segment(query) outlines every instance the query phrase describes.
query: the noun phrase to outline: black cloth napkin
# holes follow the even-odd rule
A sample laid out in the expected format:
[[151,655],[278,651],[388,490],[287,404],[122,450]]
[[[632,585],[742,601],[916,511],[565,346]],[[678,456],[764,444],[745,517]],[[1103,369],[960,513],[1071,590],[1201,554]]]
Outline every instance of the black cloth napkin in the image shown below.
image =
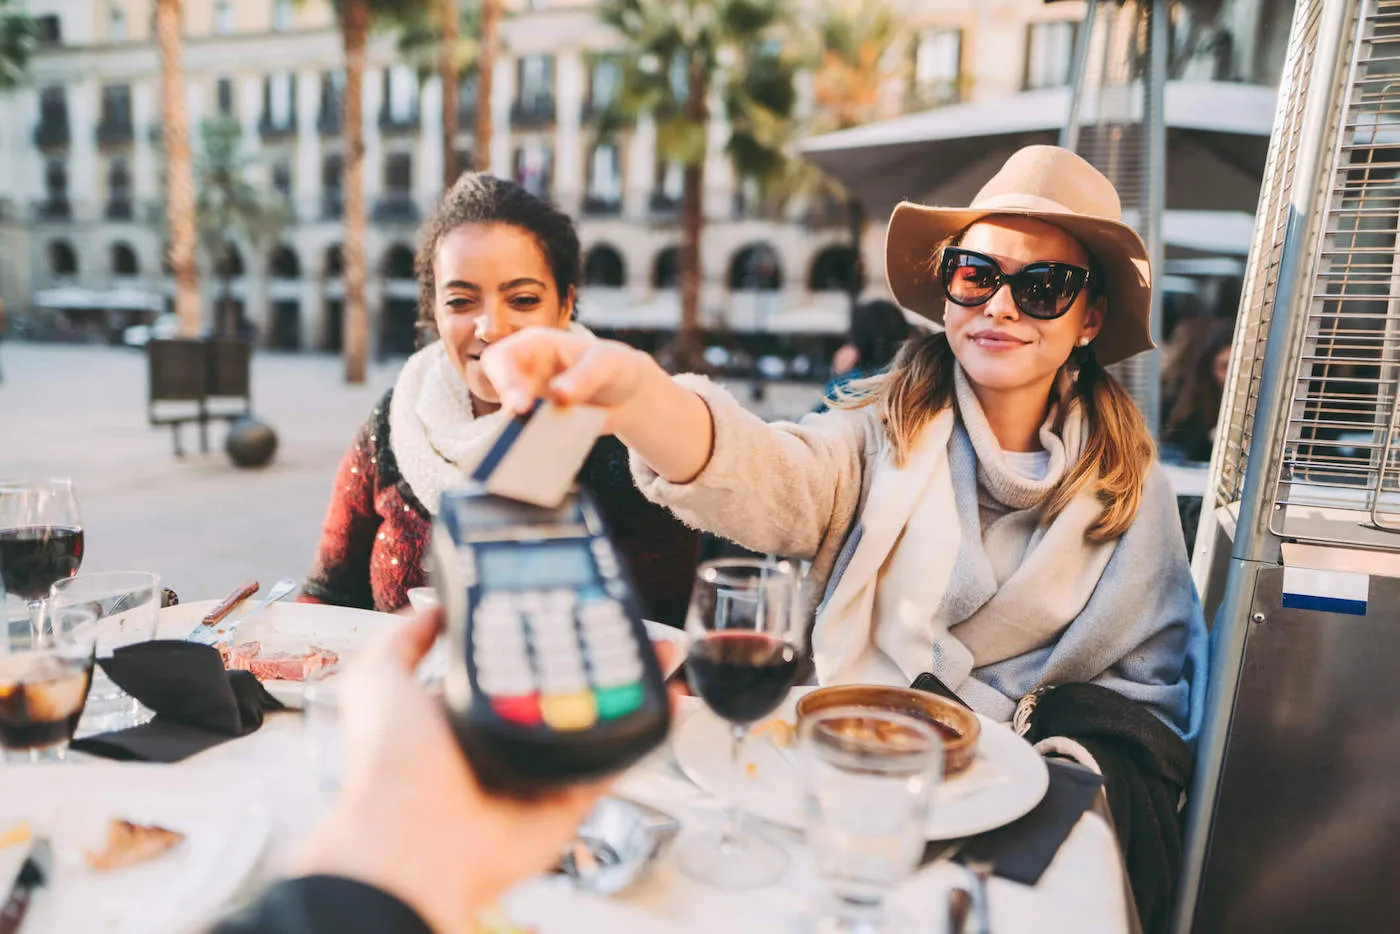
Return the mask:
[[225,741],[251,733],[261,726],[265,712],[285,709],[248,671],[226,671],[217,650],[210,646],[180,640],[155,640],[116,649],[112,657],[97,662],[112,681],[155,713],[151,722],[132,728],[100,734],[72,742],[72,748],[98,756],[127,761],[176,762]]
[[1047,760],[1049,784],[1046,794],[1035,808],[1017,821],[969,839],[955,858],[964,864],[970,860],[993,860],[997,876],[1028,885],[1035,885],[1081,816],[1089,807],[1103,782],[1102,777],[1076,763]]

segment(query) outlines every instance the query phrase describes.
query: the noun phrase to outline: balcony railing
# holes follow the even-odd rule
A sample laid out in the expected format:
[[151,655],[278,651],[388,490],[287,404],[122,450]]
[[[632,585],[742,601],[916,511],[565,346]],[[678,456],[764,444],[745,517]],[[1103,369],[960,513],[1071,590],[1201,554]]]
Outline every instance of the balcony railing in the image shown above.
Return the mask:
[[134,138],[134,128],[132,122],[128,119],[106,119],[99,123],[96,134],[98,143],[108,145],[130,143]]
[[321,206],[320,215],[323,220],[337,220],[343,217],[344,207],[344,200],[342,194],[338,192],[323,192],[321,199]]
[[681,198],[672,196],[663,191],[652,191],[648,198],[648,210],[654,216],[662,216],[669,217],[678,214],[681,206]]
[[128,196],[115,195],[108,198],[104,212],[107,220],[115,220],[128,221],[133,219],[134,213],[134,207],[132,199]]
[[40,148],[54,148],[67,146],[70,142],[70,132],[67,118],[54,118],[43,120],[35,127],[34,136],[35,145]]
[[600,196],[592,194],[585,194],[582,203],[582,212],[585,216],[598,217],[620,216],[622,208],[622,201],[620,196]]
[[375,204],[372,219],[377,222],[398,223],[416,223],[419,219],[419,212],[418,207],[411,195],[403,193],[393,193],[381,196]]
[[36,204],[34,208],[35,218],[39,220],[69,220],[72,215],[71,205],[66,196],[50,196],[49,198]]
[[556,117],[556,107],[554,99],[548,96],[538,96],[536,97],[516,100],[512,105],[510,119],[512,126],[519,127],[539,127],[552,124]]
[[270,114],[264,114],[260,119],[258,128],[260,136],[264,139],[277,139],[284,138],[297,134],[297,122],[294,114],[284,123],[276,123]]
[[381,132],[388,133],[404,133],[415,132],[420,128],[421,116],[419,109],[415,105],[409,113],[395,113],[386,107],[381,109],[378,121]]

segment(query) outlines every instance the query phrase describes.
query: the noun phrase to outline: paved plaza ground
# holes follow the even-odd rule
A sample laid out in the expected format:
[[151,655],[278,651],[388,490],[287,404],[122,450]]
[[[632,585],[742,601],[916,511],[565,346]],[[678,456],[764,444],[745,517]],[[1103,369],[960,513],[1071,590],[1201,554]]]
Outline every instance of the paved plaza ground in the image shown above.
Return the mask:
[[[0,478],[67,476],[74,479],[85,524],[85,571],[135,569],[156,571],[186,602],[221,595],[244,578],[258,578],[266,588],[279,577],[303,578],[313,556],[337,464],[378,397],[392,384],[401,361],[372,366],[365,386],[344,385],[339,360],[329,356],[256,353],[253,362],[253,399],[256,416],[275,427],[281,441],[273,464],[260,470],[235,469],[222,450],[224,425],[211,425],[211,454],[199,454],[196,426],[184,428],[186,457],[175,458],[169,429],[148,426],[146,412],[146,358],[141,352],[123,348],[5,343],[0,348]],[[820,393],[816,386],[782,384],[772,387],[760,412],[766,417],[801,415]],[[747,400],[746,385],[733,387]]]

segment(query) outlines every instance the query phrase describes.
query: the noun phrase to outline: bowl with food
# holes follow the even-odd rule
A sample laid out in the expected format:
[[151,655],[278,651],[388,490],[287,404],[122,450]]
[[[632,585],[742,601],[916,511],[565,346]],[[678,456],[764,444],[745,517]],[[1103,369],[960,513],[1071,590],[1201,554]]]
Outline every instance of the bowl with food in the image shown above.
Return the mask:
[[874,685],[853,684],[823,687],[808,693],[799,700],[796,707],[797,727],[801,725],[803,719],[821,711],[837,708],[865,708],[903,713],[927,723],[933,727],[943,742],[943,773],[945,778],[951,778],[968,769],[975,759],[982,726],[976,714],[969,709],[937,695],[912,689]]

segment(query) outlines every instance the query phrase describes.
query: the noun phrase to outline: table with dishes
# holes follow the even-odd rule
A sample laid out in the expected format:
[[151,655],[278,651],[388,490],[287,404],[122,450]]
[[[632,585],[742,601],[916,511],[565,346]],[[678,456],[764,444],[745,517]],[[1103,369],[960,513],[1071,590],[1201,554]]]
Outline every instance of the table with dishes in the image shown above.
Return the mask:
[[[174,931],[254,892],[259,884],[284,871],[334,793],[334,740],[313,706],[269,715],[260,730],[171,765],[116,763],[72,753],[65,763],[11,764],[3,771],[0,830],[23,820],[55,839],[54,890],[36,899],[26,932],[89,930],[147,932]],[[790,809],[801,797],[781,751],[753,736],[746,755],[753,786],[739,795],[753,813],[749,823],[786,852],[790,860],[782,878],[763,888],[726,891],[694,881],[676,866],[673,843],[627,889],[606,897],[578,890],[566,876],[546,877],[524,884],[506,898],[502,908],[515,924],[542,932],[596,930],[622,932],[711,931],[721,924],[729,932],[806,930],[823,900],[823,887]],[[1082,816],[1039,883],[1032,888],[993,877],[988,891],[994,931],[1122,932],[1129,930],[1121,861],[1113,833],[1097,812]],[[673,815],[682,827],[680,839],[717,829],[723,822],[723,777],[725,726],[694,697],[679,701],[669,742],[618,779],[616,793]],[[85,870],[82,852],[98,843],[104,823],[114,815],[180,828],[187,836],[180,858],[155,861],[106,878]],[[975,765],[1005,784],[982,797],[962,792],[950,781],[935,796],[930,832],[953,837],[1027,810],[1025,794],[1044,790],[1032,771],[1027,785],[981,761]],[[347,652],[400,617],[329,607],[280,603],[265,612],[261,630],[317,634]],[[964,867],[937,859],[900,884],[889,901],[894,917],[918,922],[907,930],[944,931],[949,889],[970,884]],[[182,638],[213,601],[162,610],[159,638]],[[1011,769],[1024,768],[1030,748],[1001,725],[984,722],[984,745],[1013,750]],[[0,849],[0,880],[16,873],[23,847]],[[300,687],[277,686],[282,699],[297,704]],[[677,631],[652,625],[657,638],[675,638]],[[771,784],[761,780],[769,770],[778,774]]]
[[[676,699],[664,739],[623,771],[552,873],[520,884],[498,906],[506,930],[644,932],[870,931],[1127,932],[1134,930],[1119,845],[1101,810],[1072,811],[1032,886],[1000,878],[986,855],[956,860],[965,842],[1035,812],[1051,783],[1045,760],[1012,730],[946,698],[902,688],[796,686],[805,635],[796,570],[784,562],[738,559],[701,564],[684,631],[646,622],[652,643],[669,643],[695,695]],[[21,921],[24,933],[87,931],[160,933],[196,929],[295,866],[295,854],[336,795],[339,777],[338,671],[376,638],[403,623],[403,616],[282,600],[295,582],[279,582],[258,598],[256,584],[238,586],[228,598],[172,604],[153,574],[78,574],[83,542],[76,500],[61,484],[41,489],[0,488],[0,546],[6,585],[30,602],[31,621],[8,620],[0,655],[0,893],[32,897]],[[588,657],[571,669],[530,649],[545,724],[564,730],[561,709],[577,720],[579,684],[590,690],[589,716],[618,719],[645,710],[635,664],[598,640],[611,624],[598,614],[601,589],[566,641]],[[444,637],[419,666],[419,679],[434,691],[453,670]],[[204,693],[211,685],[229,711],[213,736],[188,708],[218,708]],[[492,651],[526,633],[541,638],[544,617],[525,616]],[[182,695],[181,717],[171,733],[175,707],[163,706],[156,720],[130,694],[157,708]],[[960,898],[972,916],[965,927],[949,918]],[[571,707],[550,706],[564,688],[574,691]]]

